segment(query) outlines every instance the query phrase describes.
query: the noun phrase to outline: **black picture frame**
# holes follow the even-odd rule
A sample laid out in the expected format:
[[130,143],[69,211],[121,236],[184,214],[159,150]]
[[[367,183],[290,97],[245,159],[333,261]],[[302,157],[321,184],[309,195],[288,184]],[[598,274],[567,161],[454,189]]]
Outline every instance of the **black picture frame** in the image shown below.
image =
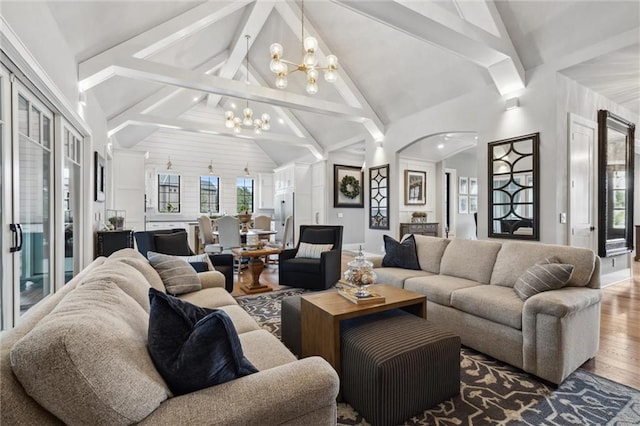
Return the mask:
[[404,199],[405,205],[426,205],[426,171],[405,170],[404,185]]
[[106,197],[105,194],[106,174],[105,163],[105,159],[96,150],[94,153],[94,200],[97,202],[104,202]]
[[369,170],[370,194],[370,202],[369,229],[390,230],[390,220],[389,215],[390,209],[389,205],[390,199],[390,187],[389,165],[387,164],[382,166],[372,167]]
[[340,165],[334,164],[334,207],[360,208],[364,208],[364,194],[365,190],[364,179],[364,173],[361,167],[356,166]]

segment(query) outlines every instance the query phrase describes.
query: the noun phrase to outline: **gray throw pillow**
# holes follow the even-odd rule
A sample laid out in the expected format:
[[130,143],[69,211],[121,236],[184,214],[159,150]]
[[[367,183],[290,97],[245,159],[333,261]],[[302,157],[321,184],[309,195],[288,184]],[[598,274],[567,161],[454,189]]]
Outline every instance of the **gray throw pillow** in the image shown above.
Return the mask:
[[196,272],[188,262],[180,257],[157,253],[149,251],[147,255],[150,263],[159,274],[168,294],[177,295],[196,291],[201,289],[201,285],[200,280]]
[[527,269],[523,275],[519,277],[514,286],[514,290],[522,300],[526,300],[530,297],[544,291],[554,290],[564,287],[569,280],[574,269],[573,265],[557,263],[543,263],[549,262],[553,259],[546,259],[534,265]]

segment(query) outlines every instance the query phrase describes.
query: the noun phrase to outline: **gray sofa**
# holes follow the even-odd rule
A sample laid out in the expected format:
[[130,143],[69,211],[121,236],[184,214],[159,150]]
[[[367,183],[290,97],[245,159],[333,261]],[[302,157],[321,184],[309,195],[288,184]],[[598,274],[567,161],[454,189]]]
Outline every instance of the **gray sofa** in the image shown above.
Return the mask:
[[[565,246],[520,242],[504,242],[437,238],[415,235],[420,271],[391,267],[381,267],[382,256],[373,258],[378,283],[388,283],[426,295],[428,319],[460,335],[463,344],[556,384],[560,383],[579,366],[596,354],[599,342],[601,296],[600,285],[600,260],[592,250]],[[574,265],[574,271],[567,285],[561,289],[543,292],[522,301],[513,289],[515,282],[531,265],[553,255],[563,263]]]
[[150,287],[165,291],[160,277],[144,257],[132,249],[124,249],[107,258],[98,258],[59,291],[29,310],[16,327],[2,333],[0,360],[0,393],[2,404],[0,425],[100,424],[153,424],[266,425],[335,424],[339,380],[331,366],[321,358],[315,357],[299,360],[276,338],[257,324],[224,289],[224,276],[216,271],[200,273],[202,289],[179,297],[199,306],[222,309],[230,316],[238,333],[244,354],[260,372],[175,398],[155,368],[147,350],[147,333],[149,317],[148,291]]

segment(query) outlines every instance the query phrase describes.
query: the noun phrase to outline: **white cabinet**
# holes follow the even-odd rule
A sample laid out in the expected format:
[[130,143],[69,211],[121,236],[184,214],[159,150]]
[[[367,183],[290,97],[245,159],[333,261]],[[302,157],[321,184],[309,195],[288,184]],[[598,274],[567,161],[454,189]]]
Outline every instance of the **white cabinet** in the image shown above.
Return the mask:
[[114,150],[113,157],[113,199],[111,209],[126,211],[126,228],[136,231],[144,229],[145,221],[145,165],[144,152],[123,150]]
[[274,175],[270,173],[258,173],[258,209],[274,209]]

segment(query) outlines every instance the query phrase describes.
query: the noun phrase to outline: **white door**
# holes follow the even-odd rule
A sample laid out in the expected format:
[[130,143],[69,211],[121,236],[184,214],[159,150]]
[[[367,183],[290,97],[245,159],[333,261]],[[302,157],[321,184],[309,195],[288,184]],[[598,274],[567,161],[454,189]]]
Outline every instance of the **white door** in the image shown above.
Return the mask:
[[597,132],[597,123],[573,114],[569,114],[569,206],[569,246],[582,247],[596,250],[597,235],[596,230],[596,203],[597,197],[595,193],[596,185],[596,159],[595,144]]
[[113,196],[112,207],[114,210],[125,211],[125,225],[126,229],[137,231],[145,230],[145,152],[120,150],[114,150],[113,157]]

